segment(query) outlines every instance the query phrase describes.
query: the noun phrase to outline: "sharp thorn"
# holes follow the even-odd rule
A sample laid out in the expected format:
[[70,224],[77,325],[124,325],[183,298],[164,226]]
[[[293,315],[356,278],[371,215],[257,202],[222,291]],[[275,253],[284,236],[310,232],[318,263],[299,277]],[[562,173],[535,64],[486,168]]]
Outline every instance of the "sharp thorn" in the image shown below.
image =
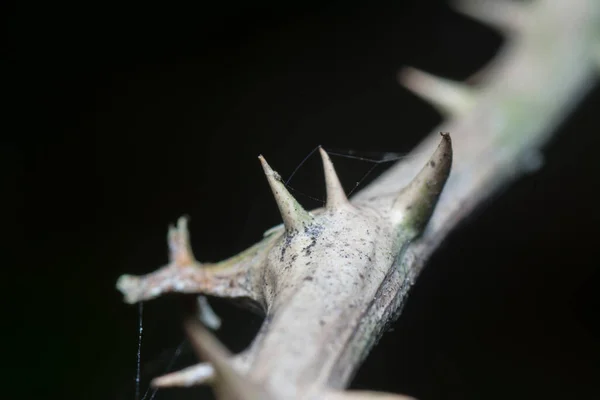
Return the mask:
[[442,139],[436,150],[426,164],[413,180],[399,193],[392,207],[392,222],[396,224],[401,224],[413,230],[414,232],[419,233],[423,230],[432,213],[450,172],[452,161],[452,145],[449,133],[441,133]]
[[326,193],[327,199],[326,204],[326,208],[330,210],[338,209],[344,207],[349,206],[350,204],[336,172],[330,158],[325,150],[320,146],[319,149],[322,160],[326,185]]
[[273,171],[262,155],[260,155],[259,158],[265,174],[274,196],[285,226],[287,231],[300,229],[304,226],[312,221],[311,215],[298,203],[285,186],[277,172]]

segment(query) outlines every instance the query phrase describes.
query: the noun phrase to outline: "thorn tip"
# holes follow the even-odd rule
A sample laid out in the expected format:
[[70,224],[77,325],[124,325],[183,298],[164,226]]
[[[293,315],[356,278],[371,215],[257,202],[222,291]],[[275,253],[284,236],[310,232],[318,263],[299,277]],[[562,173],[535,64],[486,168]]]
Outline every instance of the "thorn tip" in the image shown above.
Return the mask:
[[312,221],[312,216],[298,203],[285,186],[279,174],[272,169],[262,155],[259,158],[265,174],[274,196],[282,217],[286,230],[290,230],[299,229],[303,226]]

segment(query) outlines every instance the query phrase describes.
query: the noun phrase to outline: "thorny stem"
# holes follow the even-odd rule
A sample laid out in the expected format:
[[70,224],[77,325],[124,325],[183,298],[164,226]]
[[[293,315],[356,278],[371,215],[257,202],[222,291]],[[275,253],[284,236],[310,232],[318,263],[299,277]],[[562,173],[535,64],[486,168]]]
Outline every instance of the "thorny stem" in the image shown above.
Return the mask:
[[[480,204],[500,188],[507,185],[521,175],[541,167],[543,157],[540,150],[560,124],[595,85],[600,75],[600,63],[594,59],[594,50],[600,47],[600,2],[593,0],[539,0],[529,3],[522,11],[530,22],[522,25],[518,32],[508,35],[508,42],[497,57],[484,70],[483,83],[477,91],[475,102],[470,109],[454,115],[439,126],[417,146],[410,156],[397,163],[368,186],[354,196],[353,200],[360,200],[393,192],[405,186],[424,163],[436,142],[437,132],[448,131],[452,133],[454,146],[454,161],[451,174],[426,230],[408,249],[405,264],[416,276],[431,254],[448,234],[453,229]],[[411,76],[403,78],[410,83]],[[473,0],[462,3],[477,3]],[[511,2],[509,9],[516,6]]]
[[[199,354],[204,354],[214,366],[201,365],[202,379],[194,379],[190,369],[187,375],[170,374],[169,385],[183,385],[216,380],[216,389],[228,381],[234,393],[220,398],[251,399],[260,391],[262,398],[376,399],[383,395],[335,391],[347,386],[358,366],[389,323],[398,315],[411,285],[433,252],[455,227],[480,204],[501,187],[542,165],[540,150],[560,123],[594,84],[599,76],[600,4],[597,0],[539,0],[526,3],[481,1],[472,0],[458,3],[465,13],[492,24],[506,34],[508,42],[496,59],[477,74],[478,86],[472,87],[439,79],[412,69],[405,69],[400,78],[404,85],[434,103],[448,118],[413,151],[412,156],[402,160],[347,202],[340,188],[327,155],[321,152],[327,177],[328,207],[308,213],[292,198],[265,161],[261,159],[286,226],[274,229],[252,251],[252,257],[236,257],[226,262],[221,277],[231,285],[207,286],[180,274],[173,278],[169,271],[182,271],[181,265],[190,266],[188,275],[208,276],[191,257],[179,262],[175,258],[160,279],[163,286],[135,277],[120,278],[120,287],[131,303],[159,295],[155,288],[167,291],[185,283],[186,291],[211,292],[232,297],[249,297],[267,312],[267,318],[259,334],[248,351],[226,362],[207,332],[198,331],[201,337],[192,337]],[[425,186],[407,189],[419,183],[418,172],[429,173],[423,165],[435,168],[435,158],[428,159],[439,140],[439,131],[452,133],[454,160],[449,178],[438,167],[434,175],[424,178]],[[320,236],[324,228],[348,243],[344,249]],[[357,293],[369,301],[356,303],[357,312],[349,307],[348,299],[356,298]],[[329,262],[349,251],[349,264]],[[320,252],[319,268],[314,268],[312,252]],[[435,205],[435,210],[425,228],[421,229]],[[346,289],[356,284],[352,298]],[[439,188],[428,194],[423,188]],[[422,216],[414,209],[427,210]]]

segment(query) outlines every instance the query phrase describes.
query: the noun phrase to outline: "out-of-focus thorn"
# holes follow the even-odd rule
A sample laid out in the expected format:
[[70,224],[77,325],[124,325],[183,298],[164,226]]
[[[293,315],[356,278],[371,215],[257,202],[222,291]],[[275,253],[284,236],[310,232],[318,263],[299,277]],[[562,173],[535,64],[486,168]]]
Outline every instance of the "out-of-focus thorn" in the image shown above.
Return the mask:
[[450,4],[456,11],[492,27],[506,34],[513,34],[522,30],[526,23],[530,13],[527,5],[521,2],[509,0],[455,0]]
[[231,365],[231,357],[230,353],[219,340],[212,335],[197,319],[190,318],[185,321],[184,326],[188,337],[197,355],[201,358],[211,363],[214,369],[213,387],[217,398],[221,400],[268,400],[272,399],[261,386],[242,375]]
[[199,314],[199,318],[202,323],[211,329],[216,330],[221,327],[222,322],[218,315],[214,311],[210,305],[207,298],[201,295],[197,297],[197,302]]
[[447,117],[453,117],[462,115],[471,110],[475,102],[475,90],[461,83],[441,78],[435,76],[411,67],[405,67],[399,73],[398,79],[400,84],[432,104],[440,113]]
[[324,394],[321,398],[323,400],[416,400],[413,398],[408,396],[390,393],[379,392],[369,391],[329,391]]
[[179,371],[167,374],[156,378],[152,380],[151,385],[156,388],[175,387],[187,387],[211,383],[215,376],[215,371],[211,364],[207,363],[200,363]]
[[278,173],[271,169],[271,168],[262,155],[260,155],[259,158],[265,174],[274,196],[282,217],[286,231],[299,230],[314,219],[295,199],[287,189],[281,179]]
[[322,160],[326,185],[326,194],[327,198],[326,203],[326,208],[330,210],[334,210],[349,206],[351,206],[347,198],[343,187],[340,182],[333,165],[327,153],[323,148],[319,147],[319,149]]

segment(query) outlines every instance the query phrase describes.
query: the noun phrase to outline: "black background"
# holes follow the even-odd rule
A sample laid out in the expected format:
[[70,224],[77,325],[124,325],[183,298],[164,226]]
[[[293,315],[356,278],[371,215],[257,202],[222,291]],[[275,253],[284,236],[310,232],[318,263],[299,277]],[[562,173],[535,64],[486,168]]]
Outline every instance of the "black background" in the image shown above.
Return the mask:
[[[5,375],[15,376],[7,397],[46,398],[54,391],[69,399],[134,399],[138,309],[123,304],[114,284],[120,273],[148,273],[166,261],[166,227],[184,213],[190,215],[192,242],[197,258],[208,261],[226,258],[257,240],[265,229],[281,222],[256,157],[261,152],[285,178],[318,143],[329,149],[358,151],[362,154],[406,153],[442,119],[426,104],[395,83],[400,66],[410,65],[454,79],[465,79],[491,58],[503,42],[498,34],[451,11],[445,3],[409,0],[374,4],[334,1],[292,3],[255,1],[244,4],[113,4],[98,1],[29,3],[21,1],[7,6],[6,123],[1,156],[6,228],[3,233],[7,259],[5,283],[7,325]],[[596,121],[600,91],[594,91],[563,126],[547,150],[543,170],[523,178],[477,212],[450,237],[428,265],[411,294],[403,315],[376,347],[358,373],[352,387],[403,393],[423,399],[578,399],[600,397],[600,347],[598,325],[598,267],[597,150],[600,145]],[[142,393],[152,377],[162,373],[183,336],[177,298],[169,297],[145,303],[142,357]],[[233,352],[244,349],[261,323],[259,318],[215,299],[214,306],[225,322],[218,336]],[[290,183],[306,208],[320,205],[306,196],[323,198],[323,182],[318,158],[312,156]],[[335,157],[334,161],[348,191],[372,165]],[[156,399],[210,398],[207,389],[158,391]],[[196,361],[185,345],[176,369]]]

